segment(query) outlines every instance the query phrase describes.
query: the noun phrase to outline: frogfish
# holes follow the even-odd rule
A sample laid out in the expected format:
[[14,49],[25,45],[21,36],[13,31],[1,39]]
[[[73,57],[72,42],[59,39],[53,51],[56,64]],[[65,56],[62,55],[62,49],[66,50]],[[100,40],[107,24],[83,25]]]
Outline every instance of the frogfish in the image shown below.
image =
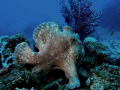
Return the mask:
[[45,22],[41,24],[34,30],[33,34],[33,38],[35,43],[35,47],[38,48],[39,52],[34,52],[26,42],[22,42],[16,46],[13,56],[16,62],[19,63],[24,63],[34,65],[33,69],[32,67],[32,72],[33,74],[43,72],[41,71],[45,71],[46,73],[53,69],[58,69],[62,70],[65,74],[66,78],[70,79],[69,80],[69,84],[68,82],[67,86],[69,89],[73,89],[80,86],[80,83],[77,72],[77,66],[81,61],[81,60],[84,56],[85,52],[81,42],[79,38],[79,35],[74,32],[69,26],[64,26],[62,29],[57,23],[53,22]]

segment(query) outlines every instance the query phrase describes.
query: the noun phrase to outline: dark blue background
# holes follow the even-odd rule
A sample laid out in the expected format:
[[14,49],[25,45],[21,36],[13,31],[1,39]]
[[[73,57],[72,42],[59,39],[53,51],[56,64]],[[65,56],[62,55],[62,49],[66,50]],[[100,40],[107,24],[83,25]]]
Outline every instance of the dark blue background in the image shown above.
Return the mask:
[[[0,0],[0,36],[5,35],[12,35],[18,33],[22,33],[28,38],[26,39],[32,40],[32,35],[33,31],[40,23],[44,22],[53,21],[58,23],[62,25],[65,25],[64,20],[60,12],[61,6],[60,4],[59,4],[61,0]],[[89,0],[93,2],[93,4],[91,8],[97,11],[98,12],[100,12],[103,8],[105,4],[111,1],[112,0]],[[64,0],[67,2],[68,4],[68,0]]]

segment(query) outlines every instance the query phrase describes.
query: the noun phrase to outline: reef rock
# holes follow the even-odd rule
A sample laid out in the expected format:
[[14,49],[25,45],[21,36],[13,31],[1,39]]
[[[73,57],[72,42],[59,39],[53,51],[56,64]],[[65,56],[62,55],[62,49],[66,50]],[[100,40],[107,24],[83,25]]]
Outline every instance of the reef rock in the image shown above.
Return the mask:
[[63,31],[59,26],[59,25],[53,22],[45,22],[38,26],[34,31],[33,36],[35,44],[35,45],[39,50],[39,52],[34,52],[30,49],[29,45],[25,42],[23,42],[17,45],[14,53],[13,56],[18,63],[27,63],[35,66],[32,70],[33,73],[39,73],[43,71],[47,73],[49,71],[52,69],[56,68],[64,71],[64,72],[66,76],[69,80],[69,83],[66,85],[71,89],[72,89],[80,86],[80,82],[78,78],[77,72],[77,68],[76,65],[80,63],[81,58],[83,57],[85,53],[81,42],[79,38],[79,35],[74,33],[74,32],[70,27],[66,26],[63,27]]

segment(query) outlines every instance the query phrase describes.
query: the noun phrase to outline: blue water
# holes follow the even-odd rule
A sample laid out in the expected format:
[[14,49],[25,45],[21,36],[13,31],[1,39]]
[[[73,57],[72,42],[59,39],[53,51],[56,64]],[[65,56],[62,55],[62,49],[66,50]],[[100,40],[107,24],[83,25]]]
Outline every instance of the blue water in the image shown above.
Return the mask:
[[[0,0],[0,32],[1,30],[0,35],[9,35],[17,33],[24,33],[31,34],[32,31],[33,33],[34,28],[39,25],[39,24],[43,22],[54,21],[59,23],[63,22],[63,19],[60,13],[60,8],[61,8],[59,4],[60,1],[52,0]],[[31,35],[26,35],[29,36]],[[28,28],[29,27],[31,28]],[[31,30],[28,30],[29,29]]]
[[[61,5],[59,4],[61,0],[0,0],[0,36],[5,35],[12,35],[18,33],[23,33],[26,37],[26,38],[30,40],[32,39],[32,35],[33,31],[40,23],[44,22],[53,21],[59,23],[61,25],[66,25],[63,18],[61,12],[60,14]],[[94,11],[100,12],[104,9],[106,4],[114,0],[88,0],[93,2],[91,9],[96,10]],[[68,4],[68,0],[64,0],[67,2]],[[115,0],[117,1],[119,1],[120,0]],[[103,22],[102,20],[100,23]],[[112,9],[111,7],[110,10]],[[104,18],[104,13],[103,16]],[[107,24],[106,25],[107,27]]]

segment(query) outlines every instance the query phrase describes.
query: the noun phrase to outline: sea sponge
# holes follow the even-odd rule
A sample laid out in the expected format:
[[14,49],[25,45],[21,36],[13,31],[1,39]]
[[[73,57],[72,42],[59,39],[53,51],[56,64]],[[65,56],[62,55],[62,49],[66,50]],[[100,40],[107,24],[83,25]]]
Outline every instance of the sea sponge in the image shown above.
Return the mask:
[[79,38],[79,35],[74,33],[74,32],[70,27],[66,26],[63,27],[63,31],[62,28],[61,30],[58,24],[53,22],[45,22],[38,26],[34,31],[33,36],[35,44],[35,45],[39,50],[39,52],[34,52],[30,49],[29,45],[25,42],[23,42],[17,45],[14,53],[13,56],[18,63],[26,63],[31,64],[36,66],[32,69],[33,74],[34,73],[39,73],[43,71],[47,73],[49,71],[52,69],[56,68],[64,71],[64,72],[66,76],[69,80],[69,83],[66,85],[71,89],[81,86],[80,85],[80,84],[77,73],[77,69],[76,65],[79,64],[80,61],[83,56],[84,56],[85,52],[81,42]]
[[91,42],[97,42],[97,40],[93,37],[87,37],[83,40],[83,44],[85,44]]

